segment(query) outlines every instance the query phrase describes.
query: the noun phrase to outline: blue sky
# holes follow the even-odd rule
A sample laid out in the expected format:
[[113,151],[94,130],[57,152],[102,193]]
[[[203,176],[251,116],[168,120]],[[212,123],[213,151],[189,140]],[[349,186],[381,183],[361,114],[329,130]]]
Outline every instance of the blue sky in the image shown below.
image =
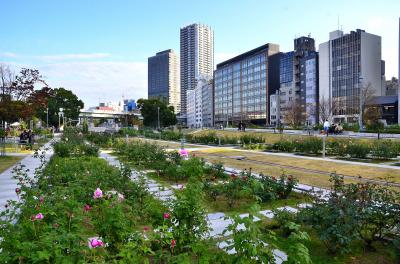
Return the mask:
[[190,1],[133,1],[71,0],[11,1],[1,0],[0,62],[11,65],[17,70],[21,67],[37,67],[46,77],[49,84],[54,87],[62,86],[75,92],[84,100],[87,106],[96,104],[100,101],[118,100],[123,96],[136,99],[147,95],[147,57],[154,55],[158,51],[172,48],[179,53],[179,30],[182,26],[196,22],[208,24],[214,29],[215,39],[215,57],[217,63],[268,42],[279,44],[282,51],[290,51],[293,47],[293,39],[297,36],[312,34],[318,44],[327,40],[329,32],[338,28],[338,16],[340,26],[346,32],[359,28],[364,29],[368,32],[382,36],[382,50],[383,58],[386,62],[386,77],[398,76],[398,21],[400,14],[400,1],[392,0],[383,1],[359,0],[314,1],[308,0],[298,1],[238,0]]

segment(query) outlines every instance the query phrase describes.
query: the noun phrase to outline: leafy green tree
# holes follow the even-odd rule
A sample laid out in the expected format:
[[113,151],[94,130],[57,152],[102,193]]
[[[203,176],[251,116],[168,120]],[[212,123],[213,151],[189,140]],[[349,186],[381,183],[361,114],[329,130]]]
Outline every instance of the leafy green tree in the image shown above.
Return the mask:
[[58,126],[58,119],[59,121],[58,113],[60,108],[63,108],[64,116],[73,120],[77,120],[79,116],[80,109],[84,107],[83,101],[78,98],[73,92],[61,87],[53,89],[47,103],[47,107],[44,106],[37,110],[37,114],[42,120],[46,120],[47,116],[46,109],[48,107],[49,126]]
[[[4,66],[0,64],[0,84],[1,88],[0,103],[0,120],[11,122],[20,120],[21,119],[26,120],[32,118],[38,108],[47,103],[47,99],[49,96],[50,89],[40,74],[38,70],[22,68],[19,74],[14,77],[12,72]],[[39,90],[35,90],[35,86],[42,83],[43,88]]]
[[144,126],[156,128],[158,127],[158,110],[159,112],[160,128],[169,126],[177,124],[177,120],[172,106],[168,106],[164,103],[156,99],[140,99],[137,101],[137,105],[140,110],[144,120],[143,121]]

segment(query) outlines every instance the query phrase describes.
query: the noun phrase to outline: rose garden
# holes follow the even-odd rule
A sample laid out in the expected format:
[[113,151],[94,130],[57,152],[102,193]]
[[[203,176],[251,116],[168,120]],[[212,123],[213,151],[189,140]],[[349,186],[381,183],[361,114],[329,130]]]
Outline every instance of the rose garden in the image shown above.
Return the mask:
[[[70,127],[61,137],[52,140],[36,152],[39,163],[34,172],[17,163],[12,172],[19,185],[14,191],[18,198],[2,206],[0,229],[0,263],[395,263],[399,261],[400,247],[400,194],[397,187],[389,184],[379,184],[367,181],[346,182],[342,175],[331,173],[329,188],[318,188],[303,184],[295,177],[283,171],[279,177],[254,172],[251,167],[241,170],[230,168],[221,163],[212,163],[197,155],[191,146],[168,148],[142,140],[128,139],[123,135],[95,134]],[[272,148],[280,150],[288,145],[289,152],[295,150],[294,143],[279,141]],[[250,137],[251,144],[259,144],[256,139]]]

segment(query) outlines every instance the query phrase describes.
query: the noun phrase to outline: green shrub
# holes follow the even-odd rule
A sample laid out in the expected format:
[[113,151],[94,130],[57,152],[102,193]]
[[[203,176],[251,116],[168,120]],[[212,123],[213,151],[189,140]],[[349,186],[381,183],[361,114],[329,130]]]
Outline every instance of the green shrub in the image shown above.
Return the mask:
[[265,141],[264,137],[250,134],[245,134],[240,137],[240,140],[242,144],[249,144],[264,143]]
[[316,154],[320,153],[322,149],[322,139],[317,137],[307,137],[302,140],[297,141],[295,145],[296,151],[305,153]]
[[346,151],[348,155],[352,158],[357,158],[364,159],[368,157],[366,156],[370,153],[371,149],[369,145],[365,143],[360,143],[362,142],[354,143],[354,142],[350,144],[347,147]]
[[72,151],[73,145],[64,143],[63,142],[59,142],[54,144],[53,143],[54,153],[55,155],[61,157],[68,157],[70,156]]
[[276,142],[272,145],[272,149],[275,150],[286,152],[294,152],[295,148],[295,146],[292,141],[283,139]]
[[389,140],[376,140],[372,145],[372,156],[373,156],[379,159],[385,159],[396,158],[398,154],[398,152],[396,148],[399,143],[393,142]]

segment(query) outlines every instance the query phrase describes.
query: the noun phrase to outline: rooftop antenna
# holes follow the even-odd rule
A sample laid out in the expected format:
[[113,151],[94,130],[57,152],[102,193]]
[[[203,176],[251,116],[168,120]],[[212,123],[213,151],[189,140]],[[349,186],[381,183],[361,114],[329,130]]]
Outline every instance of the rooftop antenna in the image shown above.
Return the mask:
[[340,30],[340,18],[338,14],[337,19],[337,29]]

